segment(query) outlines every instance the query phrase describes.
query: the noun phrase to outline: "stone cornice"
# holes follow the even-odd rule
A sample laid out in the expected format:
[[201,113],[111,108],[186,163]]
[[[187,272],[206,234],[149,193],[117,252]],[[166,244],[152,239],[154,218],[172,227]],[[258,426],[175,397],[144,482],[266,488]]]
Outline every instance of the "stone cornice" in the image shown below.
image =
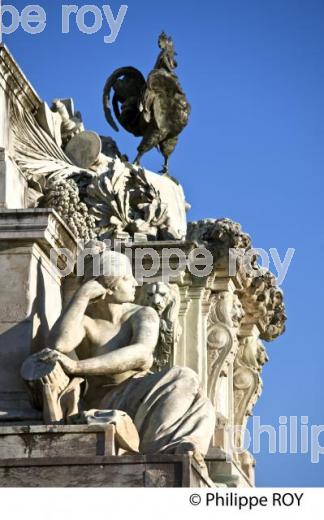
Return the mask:
[[39,107],[41,100],[36,92],[16,62],[6,46],[4,44],[0,44],[0,86],[7,94],[9,98],[16,102],[17,101],[26,109],[33,112]]
[[52,249],[57,254],[58,264],[60,268],[65,266],[66,262],[66,258],[62,249],[68,254],[68,260],[73,265],[80,248],[74,236],[70,231],[68,227],[55,211],[51,209],[40,209],[22,209],[18,210],[4,209],[0,209],[0,243],[6,243],[10,242],[15,243],[37,243],[42,250],[46,252],[49,257]]

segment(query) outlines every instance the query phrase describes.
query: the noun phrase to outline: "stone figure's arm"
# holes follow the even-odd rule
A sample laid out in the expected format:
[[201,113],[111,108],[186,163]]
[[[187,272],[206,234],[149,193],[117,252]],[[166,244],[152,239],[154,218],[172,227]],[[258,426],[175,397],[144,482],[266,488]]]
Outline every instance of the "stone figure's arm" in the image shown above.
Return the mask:
[[158,340],[159,330],[159,317],[154,309],[147,307],[143,307],[133,315],[132,320],[133,335],[132,336],[131,344],[108,353],[97,357],[76,362],[74,375],[106,375],[119,374],[128,371],[134,370],[147,369],[151,367],[153,363],[153,353]]
[[106,290],[97,282],[92,280],[86,283],[79,288],[73,297],[67,308],[55,324],[49,336],[49,347],[63,353],[70,353],[81,343],[85,336],[86,332],[86,323],[89,318],[85,314],[87,308],[91,300],[102,298],[106,295]]
[[88,376],[95,375],[95,376],[120,374],[127,371],[149,369],[153,363],[153,353],[158,340],[159,330],[159,317],[154,309],[148,307],[144,307],[133,315],[132,319],[133,333],[131,344],[120,348],[106,354],[89,359],[74,361],[71,360],[59,352],[53,352],[51,358],[60,362],[66,372],[72,375]]

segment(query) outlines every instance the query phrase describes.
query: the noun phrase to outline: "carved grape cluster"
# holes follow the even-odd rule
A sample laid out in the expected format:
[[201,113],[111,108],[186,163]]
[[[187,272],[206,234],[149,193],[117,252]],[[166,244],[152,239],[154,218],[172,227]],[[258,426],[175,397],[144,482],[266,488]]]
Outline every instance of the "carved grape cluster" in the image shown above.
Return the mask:
[[45,191],[44,202],[45,207],[53,208],[60,215],[76,238],[82,239],[86,241],[93,239],[96,235],[95,230],[95,218],[89,214],[88,208],[86,204],[80,200],[79,191],[76,182],[71,179],[67,180],[61,180],[50,184]]

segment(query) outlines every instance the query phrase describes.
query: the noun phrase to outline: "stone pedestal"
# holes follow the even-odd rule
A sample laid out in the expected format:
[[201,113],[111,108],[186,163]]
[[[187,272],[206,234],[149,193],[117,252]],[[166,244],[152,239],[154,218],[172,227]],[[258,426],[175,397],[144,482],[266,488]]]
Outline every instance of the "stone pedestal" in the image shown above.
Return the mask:
[[75,240],[62,220],[51,210],[0,210],[0,292],[1,296],[0,307],[0,421],[31,420],[40,419],[40,413],[32,408],[27,388],[20,375],[21,365],[28,356],[46,346],[47,334],[59,316],[62,310],[61,279],[50,258],[51,251],[56,251],[58,262],[63,262],[59,248],[67,247],[73,256],[76,252],[77,246]]
[[145,456],[137,454],[114,456],[114,426],[109,425],[104,427],[92,426],[39,426],[2,428],[0,438],[0,487],[214,487],[213,483],[205,474],[191,455],[155,455]]

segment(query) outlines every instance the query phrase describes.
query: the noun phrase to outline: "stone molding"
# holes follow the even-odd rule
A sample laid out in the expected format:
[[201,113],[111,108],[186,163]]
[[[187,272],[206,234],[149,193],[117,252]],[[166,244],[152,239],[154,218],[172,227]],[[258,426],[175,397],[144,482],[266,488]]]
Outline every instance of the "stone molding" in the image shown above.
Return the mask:
[[73,235],[64,222],[54,210],[50,209],[26,209],[16,210],[0,209],[0,241],[4,243],[11,242],[35,242],[49,255],[52,248],[58,255],[58,266],[63,267],[65,262],[59,250],[64,248],[70,252],[70,261],[74,262],[79,247]]

